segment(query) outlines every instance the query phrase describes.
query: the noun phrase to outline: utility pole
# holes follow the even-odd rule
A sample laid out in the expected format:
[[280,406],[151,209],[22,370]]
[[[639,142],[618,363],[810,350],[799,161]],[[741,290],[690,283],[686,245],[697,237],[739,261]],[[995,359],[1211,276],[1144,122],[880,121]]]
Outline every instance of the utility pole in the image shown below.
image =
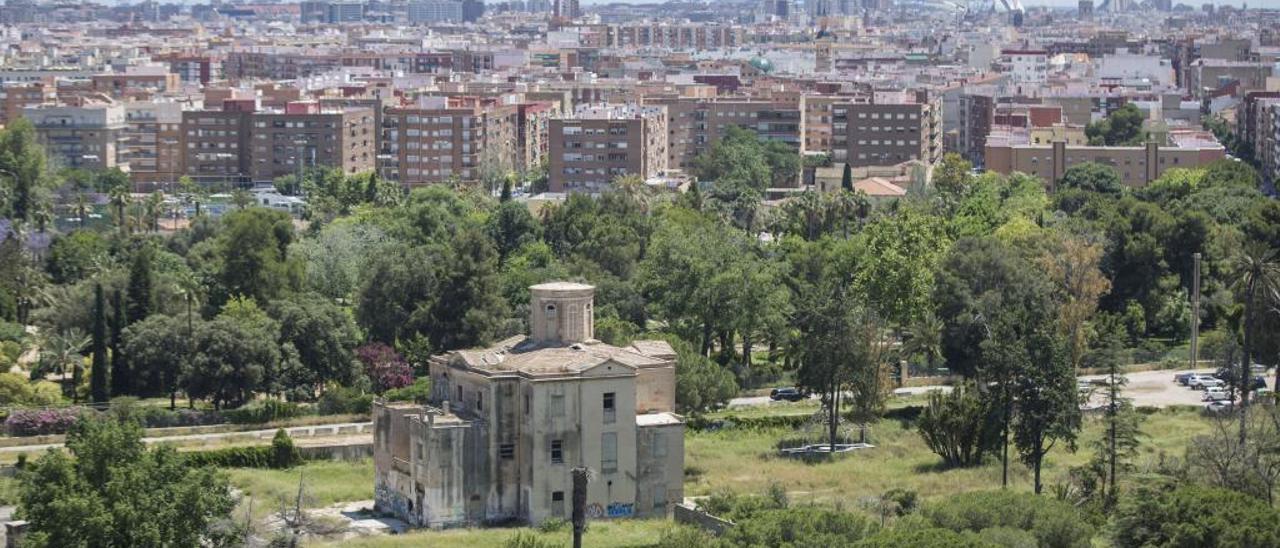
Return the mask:
[[1193,272],[1192,305],[1190,347],[1190,353],[1191,369],[1197,368],[1198,363],[1198,335],[1200,319],[1200,281],[1201,253],[1198,252],[1193,254],[1194,265]]

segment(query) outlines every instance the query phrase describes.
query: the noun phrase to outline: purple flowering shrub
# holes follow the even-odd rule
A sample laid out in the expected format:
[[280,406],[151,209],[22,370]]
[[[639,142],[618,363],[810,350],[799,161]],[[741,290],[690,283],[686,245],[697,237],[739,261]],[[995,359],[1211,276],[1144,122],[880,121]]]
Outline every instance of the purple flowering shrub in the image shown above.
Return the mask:
[[357,359],[363,364],[366,373],[372,383],[374,392],[380,394],[388,390],[404,387],[413,383],[413,369],[398,352],[391,347],[383,343],[372,343],[356,348]]
[[10,436],[30,436],[66,433],[86,409],[79,407],[69,407],[67,408],[30,409],[19,409],[12,412],[4,423]]

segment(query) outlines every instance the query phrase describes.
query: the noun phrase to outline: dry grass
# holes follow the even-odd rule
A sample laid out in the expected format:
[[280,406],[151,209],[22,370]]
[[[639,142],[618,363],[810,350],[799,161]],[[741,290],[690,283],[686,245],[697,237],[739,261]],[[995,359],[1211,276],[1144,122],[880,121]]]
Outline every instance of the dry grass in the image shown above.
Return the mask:
[[[435,547],[464,548],[487,548],[500,547],[511,538],[522,532],[558,546],[569,546],[571,539],[571,527],[565,526],[558,531],[546,533],[530,528],[458,529],[439,531],[421,531],[402,535],[361,538],[314,544],[318,546],[352,548],[404,548]],[[653,546],[657,542],[663,530],[672,526],[668,520],[617,520],[591,522],[584,538],[584,548]]]

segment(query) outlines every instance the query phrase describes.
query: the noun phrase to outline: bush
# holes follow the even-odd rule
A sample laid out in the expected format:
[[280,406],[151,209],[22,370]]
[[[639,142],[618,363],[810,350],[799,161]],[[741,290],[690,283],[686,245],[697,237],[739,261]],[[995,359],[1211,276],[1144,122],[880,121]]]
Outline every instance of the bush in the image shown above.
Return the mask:
[[848,512],[814,507],[793,508],[761,511],[736,522],[736,526],[726,531],[722,540],[734,546],[848,546],[875,533],[878,526],[865,516]]
[[732,415],[726,416],[720,419],[709,419],[703,416],[694,416],[686,418],[686,428],[692,430],[711,430],[725,428],[760,429],[787,428],[797,428],[807,423],[813,416],[806,414],[796,414],[794,415],[777,415],[754,417],[740,417]]
[[24,409],[14,410],[5,421],[6,428],[10,436],[29,436],[59,434],[64,434],[73,426],[81,415],[90,411],[80,407],[71,407],[67,408],[41,409]]
[[978,538],[990,544],[1004,548],[1038,548],[1038,543],[1037,538],[1029,532],[1007,527],[996,527],[983,530],[977,534]]
[[1266,502],[1237,492],[1215,488],[1191,485],[1171,490],[1145,489],[1125,498],[1117,510],[1112,538],[1116,547],[1216,546],[1247,547],[1280,546],[1280,513],[1268,506]]
[[534,534],[521,531],[504,542],[504,548],[558,548],[558,544],[541,539]]
[[0,341],[5,341],[22,342],[25,336],[25,330],[23,326],[17,323],[0,320]]
[[222,414],[228,422],[235,424],[260,424],[293,418],[306,414],[305,410],[296,403],[268,399],[261,402],[248,405],[232,410],[223,410]]
[[897,548],[901,547],[922,548],[998,548],[997,545],[981,540],[972,535],[963,535],[948,529],[938,528],[930,528],[916,529],[901,527],[884,530],[855,544],[854,548]]
[[936,526],[959,532],[971,531],[978,532],[994,527],[1008,527],[1030,532],[1036,537],[1040,546],[1046,548],[1089,547],[1096,528],[1091,524],[1092,518],[1068,503],[1028,493],[1018,493],[1006,491],[987,491],[954,495],[936,504],[924,506],[922,514]]
[[972,466],[980,464],[985,453],[997,447],[999,430],[998,416],[982,397],[974,384],[968,383],[957,387],[947,394],[936,391],[929,394],[929,404],[919,416],[917,425],[921,436],[930,450],[941,457],[947,466]]
[[655,548],[709,548],[717,546],[717,540],[709,533],[696,527],[681,525],[675,525],[663,531]]
[[366,374],[373,384],[374,392],[381,393],[391,389],[401,388],[413,383],[413,369],[397,351],[383,343],[372,343],[357,348],[355,352],[358,360],[363,364]]
[[553,533],[563,531],[570,525],[567,520],[559,518],[551,518],[545,520],[538,525],[537,528],[541,533]]
[[420,377],[414,381],[411,385],[395,389],[389,390],[383,394],[384,399],[388,401],[409,401],[419,403],[426,403],[430,396],[431,386],[431,379],[428,377]]
[[210,466],[222,468],[273,468],[274,451],[271,446],[259,446],[257,447],[234,447],[214,450],[182,453],[188,464],[192,466]]
[[211,411],[187,409],[170,410],[166,408],[153,406],[146,406],[140,409],[135,410],[136,415],[145,427],[155,428],[185,427],[214,425],[226,422],[225,418],[217,411]]
[[271,467],[280,469],[289,468],[301,462],[302,458],[300,452],[295,446],[292,439],[285,430],[282,428],[277,430],[272,442],[272,458]]
[[317,412],[321,415],[356,414],[370,414],[373,395],[364,393],[352,388],[342,387],[337,387],[325,391],[317,404]]

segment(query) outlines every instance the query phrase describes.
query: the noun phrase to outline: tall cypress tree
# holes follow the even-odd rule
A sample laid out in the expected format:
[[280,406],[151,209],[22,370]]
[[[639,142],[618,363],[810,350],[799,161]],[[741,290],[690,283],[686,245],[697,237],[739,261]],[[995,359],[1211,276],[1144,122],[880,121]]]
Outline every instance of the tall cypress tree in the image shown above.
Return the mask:
[[91,399],[95,403],[103,403],[109,400],[107,369],[107,314],[104,293],[101,283],[95,285],[95,297],[92,339],[92,364],[90,384]]
[[851,165],[845,162],[842,177],[842,189],[850,192],[854,191]]
[[122,335],[123,330],[128,324],[128,320],[124,297],[120,291],[115,291],[112,298],[113,312],[110,328],[111,380],[111,394],[118,396],[132,393],[132,377],[127,357],[124,353]]
[[153,296],[152,285],[152,258],[150,248],[144,247],[135,252],[130,266],[129,281],[127,292],[127,317],[135,321],[145,320],[151,312]]

